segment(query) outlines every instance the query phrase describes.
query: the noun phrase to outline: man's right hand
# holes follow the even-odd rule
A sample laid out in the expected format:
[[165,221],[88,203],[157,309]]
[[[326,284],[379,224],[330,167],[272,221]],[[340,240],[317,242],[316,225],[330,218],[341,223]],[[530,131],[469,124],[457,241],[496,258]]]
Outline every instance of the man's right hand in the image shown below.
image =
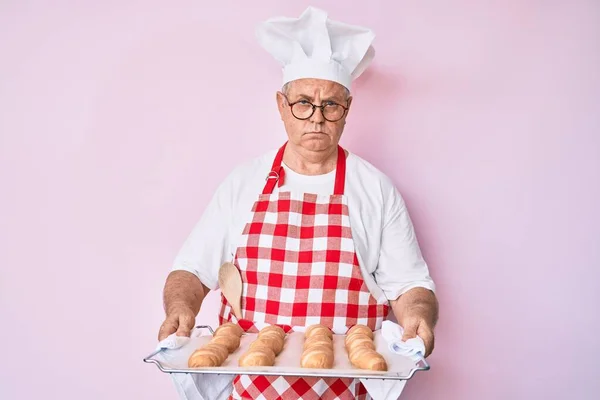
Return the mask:
[[158,336],[159,342],[175,332],[177,336],[190,336],[192,330],[195,324],[195,319],[200,309],[203,299],[209,290],[199,279],[196,275],[187,271],[177,270],[170,273],[166,281],[163,295],[166,314],[166,318],[160,328]]
[[176,336],[190,336],[191,332],[195,324],[195,313],[190,308],[183,306],[171,308],[167,314],[167,316],[160,328],[158,338],[159,341],[163,340],[171,334],[176,332]]

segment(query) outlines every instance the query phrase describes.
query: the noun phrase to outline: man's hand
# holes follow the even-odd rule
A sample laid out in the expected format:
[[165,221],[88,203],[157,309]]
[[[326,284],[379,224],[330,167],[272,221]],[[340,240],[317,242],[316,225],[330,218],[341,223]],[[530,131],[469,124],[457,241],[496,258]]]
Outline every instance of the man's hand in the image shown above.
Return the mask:
[[186,271],[173,271],[168,276],[165,284],[163,296],[164,298],[164,306],[166,317],[160,328],[158,336],[159,341],[176,332],[177,336],[189,336],[195,324],[195,319],[200,309],[203,300],[209,289],[200,281],[196,275]]
[[425,357],[428,357],[432,352],[434,348],[434,329],[438,319],[438,302],[433,292],[424,288],[417,287],[409,290],[396,300],[390,302],[393,311],[399,323],[404,328],[403,341],[419,336],[423,339],[425,346]]
[[165,320],[161,326],[159,331],[158,340],[161,341],[171,334],[176,332],[176,336],[190,336],[192,328],[194,328],[196,315],[189,307],[181,306],[172,308],[168,313]]
[[424,341],[425,347],[425,357],[428,357],[432,352],[434,348],[434,334],[433,329],[425,319],[417,316],[410,316],[405,318],[404,318],[403,322],[405,326],[403,326],[404,331],[402,339],[404,341],[419,336]]

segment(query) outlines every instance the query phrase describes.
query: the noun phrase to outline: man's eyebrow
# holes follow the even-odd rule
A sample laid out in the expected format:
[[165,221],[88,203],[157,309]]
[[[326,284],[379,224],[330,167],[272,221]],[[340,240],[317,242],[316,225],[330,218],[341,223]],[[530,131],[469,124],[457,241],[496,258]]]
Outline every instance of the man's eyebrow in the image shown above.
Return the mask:
[[[342,103],[346,100],[342,98],[344,97],[335,95],[334,96],[330,96],[322,98],[321,100],[322,102],[331,101],[338,103]],[[299,99],[306,99],[312,102],[315,100],[312,96],[304,94],[297,94],[297,95],[293,97],[297,97]]]
[[312,101],[315,99],[313,97],[305,94],[297,94],[295,97],[303,99],[306,99]]
[[327,101],[332,101],[338,103],[343,102],[345,101],[342,96],[331,96],[322,98],[323,103],[324,102]]

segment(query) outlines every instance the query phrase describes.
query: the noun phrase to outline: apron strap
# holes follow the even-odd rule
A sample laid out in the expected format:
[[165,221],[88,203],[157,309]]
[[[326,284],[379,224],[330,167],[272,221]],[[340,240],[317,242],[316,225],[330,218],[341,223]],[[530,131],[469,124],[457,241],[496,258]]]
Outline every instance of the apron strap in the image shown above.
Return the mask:
[[[266,179],[266,183],[263,190],[262,194],[272,194],[276,184],[280,187],[284,184],[285,176],[284,168],[282,166],[283,157],[287,141],[278,151],[273,162],[272,167]],[[336,172],[334,190],[334,195],[340,195],[344,194],[346,169],[346,159],[345,152],[342,147],[338,145],[338,154]]]
[[283,158],[284,151],[287,144],[287,141],[278,151],[273,162],[272,167],[266,179],[266,183],[263,190],[262,194],[272,194],[276,183],[278,183],[278,186],[281,187],[284,181],[284,170],[282,166],[281,166]]
[[343,195],[345,188],[346,164],[346,155],[344,149],[338,145],[338,154],[336,172],[334,191],[334,195]]

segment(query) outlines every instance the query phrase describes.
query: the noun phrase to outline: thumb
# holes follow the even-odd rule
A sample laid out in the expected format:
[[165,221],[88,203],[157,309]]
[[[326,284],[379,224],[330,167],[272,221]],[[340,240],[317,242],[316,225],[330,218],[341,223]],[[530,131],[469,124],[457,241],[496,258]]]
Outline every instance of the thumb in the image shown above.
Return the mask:
[[177,319],[169,318],[167,318],[163,323],[160,328],[159,333],[158,340],[161,341],[173,333],[176,332],[178,326],[177,323],[178,323]]
[[178,328],[176,332],[176,336],[185,336],[189,337],[194,326],[195,322],[195,318],[190,314],[179,315],[179,324]]
[[417,320],[409,320],[405,325],[403,334],[402,339],[402,341],[405,341],[409,339],[414,338],[416,337],[417,333],[418,326],[419,324]]

